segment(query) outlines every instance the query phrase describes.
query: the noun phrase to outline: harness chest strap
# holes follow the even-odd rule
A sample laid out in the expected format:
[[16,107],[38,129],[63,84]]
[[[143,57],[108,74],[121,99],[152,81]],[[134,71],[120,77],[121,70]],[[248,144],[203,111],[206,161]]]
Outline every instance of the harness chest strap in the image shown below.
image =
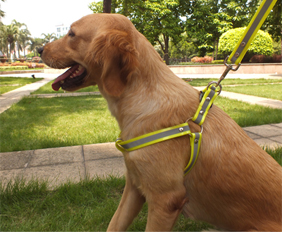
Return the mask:
[[[121,138],[116,139],[116,148],[122,152],[128,152],[143,148],[150,145],[154,144],[171,139],[186,135],[189,135],[190,137],[191,154],[190,159],[187,165],[184,170],[184,175],[186,175],[192,168],[196,162],[200,149],[201,142],[202,136],[202,132],[192,133],[189,127],[188,122],[189,118],[185,123],[146,134],[140,136],[123,142]],[[191,120],[200,125],[204,122],[206,116],[214,100],[219,93],[214,86],[210,85],[202,91],[204,93],[197,111],[195,115]]]

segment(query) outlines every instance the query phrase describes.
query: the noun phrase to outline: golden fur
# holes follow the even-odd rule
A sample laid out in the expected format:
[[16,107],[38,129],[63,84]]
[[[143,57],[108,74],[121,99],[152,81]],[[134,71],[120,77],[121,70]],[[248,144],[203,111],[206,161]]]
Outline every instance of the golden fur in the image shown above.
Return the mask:
[[[201,148],[198,160],[189,174],[184,178],[183,171],[189,159],[190,153],[189,137],[186,136],[160,143],[128,153],[124,153],[124,158],[127,169],[126,178],[126,184],[120,204],[108,227],[109,231],[125,231],[139,212],[144,202],[148,201],[148,216],[146,230],[166,231],[171,230],[180,213],[194,219],[208,222],[221,229],[228,230],[256,230],[281,231],[281,190],[282,170],[281,166],[251,139],[245,133],[229,116],[216,106],[212,106],[205,121]],[[183,123],[194,115],[199,104],[199,92],[172,73],[145,37],[137,31],[128,19],[120,15],[108,14],[94,14],[86,16],[72,24],[70,34],[45,46],[41,56],[45,63],[54,68],[64,68],[78,64],[82,65],[87,71],[87,75],[79,86],[65,89],[71,91],[91,85],[98,85],[100,91],[107,101],[110,111],[117,121],[122,132],[121,136],[124,141],[153,131]],[[200,131],[199,126],[190,121],[189,122],[192,131]]]

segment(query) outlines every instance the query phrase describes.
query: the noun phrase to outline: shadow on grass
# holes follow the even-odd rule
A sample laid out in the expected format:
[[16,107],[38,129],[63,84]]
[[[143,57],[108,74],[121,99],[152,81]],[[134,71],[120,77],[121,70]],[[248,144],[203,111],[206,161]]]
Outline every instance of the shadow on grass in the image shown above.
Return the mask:
[[24,98],[19,103],[14,105],[7,111],[0,115],[0,121],[1,125],[0,134],[1,139],[0,143],[2,152],[6,151],[29,150],[35,149],[86,144],[98,143],[106,141],[114,141],[118,135],[118,127],[116,122],[107,109],[106,101],[100,96],[85,96],[81,97],[55,98],[46,99],[32,98]]

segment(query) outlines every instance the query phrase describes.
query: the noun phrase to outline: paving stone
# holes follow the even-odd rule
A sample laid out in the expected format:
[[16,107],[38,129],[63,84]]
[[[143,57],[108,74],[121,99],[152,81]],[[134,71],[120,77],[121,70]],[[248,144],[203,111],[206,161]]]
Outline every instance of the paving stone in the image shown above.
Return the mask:
[[84,145],[83,148],[85,161],[101,159],[109,158],[114,157],[123,157],[123,154],[115,147],[115,143],[102,143],[100,144]]
[[124,161],[123,157],[118,157],[116,158],[102,159],[93,161],[89,161],[85,163],[86,169],[86,175],[90,177],[90,178],[97,177],[105,177],[111,175],[118,176],[122,176],[125,174],[125,170],[126,170]]
[[9,170],[13,169],[26,168],[32,156],[33,152],[32,150],[27,150],[29,151],[8,152],[4,153],[0,153],[0,170]]
[[2,184],[2,186],[6,186],[8,182],[9,183],[10,182],[11,184],[15,182],[16,179],[20,179],[24,177],[24,169],[13,169],[9,170],[6,170],[0,171],[0,181]]
[[48,180],[48,185],[49,183],[51,188],[52,187],[57,186],[68,181],[74,182],[78,182],[83,179],[85,178],[85,168],[83,163],[81,162],[77,162],[75,163],[71,163],[55,165],[54,165],[35,167],[28,168],[24,170],[23,175],[26,180],[38,179],[39,180]]
[[259,135],[263,137],[270,137],[282,135],[282,130],[279,128],[275,126],[269,125],[264,125],[260,126],[257,126],[244,128],[245,131],[251,132],[255,134]]
[[254,139],[255,142],[262,147],[277,148],[277,147],[282,145],[282,144],[280,144],[277,142],[270,139],[267,139],[264,138],[260,139]]
[[39,166],[43,166],[57,164],[71,163],[78,162],[83,162],[82,150],[82,146],[71,146],[73,147],[68,147],[52,148],[35,150],[29,165],[31,167]]

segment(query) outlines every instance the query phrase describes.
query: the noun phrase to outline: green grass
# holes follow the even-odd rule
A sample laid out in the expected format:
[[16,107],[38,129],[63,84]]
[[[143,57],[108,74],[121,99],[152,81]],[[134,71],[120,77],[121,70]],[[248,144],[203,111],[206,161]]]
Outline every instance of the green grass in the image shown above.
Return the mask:
[[[118,205],[124,188],[125,182],[124,178],[110,177],[102,180],[98,178],[94,179],[83,180],[78,183],[70,183],[64,184],[52,191],[48,190],[48,185],[46,182],[32,181],[26,183],[18,180],[15,184],[10,184],[5,188],[1,190],[1,219],[0,230],[3,231],[105,231]],[[186,219],[182,216],[175,227],[175,231],[196,231],[211,228],[207,223],[195,222]],[[129,231],[144,231],[147,218],[147,205],[145,204],[142,210],[129,229]]]
[[[31,94],[49,94],[64,93],[64,90],[60,89],[59,91],[54,91],[51,86],[54,81],[50,81],[52,82],[49,82],[45,85],[40,88]],[[99,91],[98,87],[96,86],[91,86],[84,88],[77,91],[75,92],[92,92]]]
[[[222,83],[224,87],[224,85],[247,84],[251,84],[270,83],[277,83],[282,82],[282,78],[280,79],[242,79],[236,78],[238,79],[225,79]],[[62,93],[65,92],[61,89],[58,91],[54,91],[51,86],[53,82],[54,81],[51,81],[36,91],[31,94],[43,94],[58,93]],[[198,78],[194,79],[191,79],[193,80],[188,82],[188,83],[193,86],[206,86],[209,82],[213,81],[217,81],[219,79],[207,78]],[[77,92],[86,92],[99,91],[98,87],[96,86],[91,86],[86,88],[78,90]],[[183,80],[187,80],[190,78],[187,78]]]
[[[222,86],[231,85],[241,85],[252,84],[271,83],[280,83],[282,82],[282,78],[278,79],[262,79],[264,78],[256,79],[239,79],[241,78],[230,79],[226,78],[228,79],[225,79],[221,82]],[[207,86],[208,83],[212,81],[218,81],[218,78],[197,78],[193,79],[185,78],[183,80],[188,81],[189,85],[196,86]],[[225,86],[223,90],[225,90],[226,87]],[[190,81],[187,80],[193,80],[191,81]]]
[[7,111],[3,112],[0,116],[0,122],[1,126],[0,131],[0,148],[1,152],[10,151],[25,150],[66,146],[97,143],[109,141],[113,141],[117,138],[119,131],[116,121],[109,113],[106,102],[101,96],[84,96],[82,97],[52,98],[38,99],[40,98],[24,98],[19,103],[14,105]]
[[[125,178],[109,177],[105,179],[98,178],[82,180],[77,183],[68,182],[52,190],[48,187],[48,183],[34,180],[27,182],[18,179],[13,183],[9,183],[4,187],[0,182],[0,215],[1,219],[0,228],[1,231],[105,231],[119,203],[125,184]],[[198,231],[212,229],[213,227],[205,223],[193,221],[185,218],[181,215],[174,228],[174,231]],[[142,210],[129,229],[129,231],[144,231],[147,219],[147,205],[145,204]],[[282,147],[274,149],[265,149],[271,155],[282,165],[282,161],[281,157],[282,151]]]
[[264,85],[251,85],[232,87],[224,87],[224,90],[227,91],[244,94],[257,96],[261,97],[274,99],[282,101],[282,84],[268,84]]
[[[90,96],[71,97],[61,98],[25,98],[0,115],[0,151],[3,152],[38,149],[45,148],[69,146],[107,142],[113,142],[119,136],[119,128],[114,118],[110,115],[106,101],[102,96],[95,96]],[[282,110],[263,107],[225,98],[218,97],[214,102],[226,112],[242,127],[282,122]]]
[[0,94],[2,94],[13,90],[23,86],[27,84],[30,84],[38,81],[44,79],[42,78],[35,78],[37,79],[29,78],[11,77],[0,77]]

